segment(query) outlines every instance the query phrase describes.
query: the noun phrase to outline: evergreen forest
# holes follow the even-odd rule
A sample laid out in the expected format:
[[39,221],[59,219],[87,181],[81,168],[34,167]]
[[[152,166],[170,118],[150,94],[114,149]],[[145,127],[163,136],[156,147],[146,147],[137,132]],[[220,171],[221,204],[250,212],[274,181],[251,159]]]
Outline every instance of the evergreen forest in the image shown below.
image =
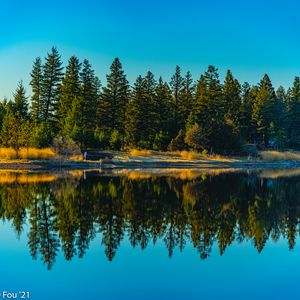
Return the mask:
[[0,137],[2,147],[29,147],[42,148],[51,145],[55,137],[59,136],[69,138],[78,144],[81,149],[93,148],[100,149],[123,150],[131,148],[146,149],[161,151],[171,151],[192,150],[211,153],[230,154],[242,153],[244,145],[254,145],[259,149],[273,148],[280,149],[300,149],[300,79],[296,76],[291,87],[286,89],[281,86],[275,89],[269,77],[266,73],[257,85],[251,85],[246,82],[240,83],[228,69],[224,82],[220,81],[217,67],[210,65],[200,77],[195,80],[190,72],[183,74],[180,67],[176,66],[174,73],[169,81],[154,75],[151,71],[137,77],[134,83],[130,84],[119,59],[115,58],[106,77],[106,83],[102,84],[88,60],[79,61],[78,57],[72,56],[65,67],[58,51],[54,46],[44,59],[36,58],[31,71],[30,92],[25,88],[22,80],[18,83],[12,100],[4,99],[0,104]]

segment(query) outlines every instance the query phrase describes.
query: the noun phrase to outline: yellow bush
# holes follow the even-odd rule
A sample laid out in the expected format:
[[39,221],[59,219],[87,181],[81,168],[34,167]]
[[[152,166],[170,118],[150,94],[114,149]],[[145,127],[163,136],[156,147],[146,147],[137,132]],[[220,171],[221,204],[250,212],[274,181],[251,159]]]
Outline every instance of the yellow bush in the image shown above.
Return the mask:
[[148,150],[143,150],[133,149],[131,150],[130,151],[130,155],[133,156],[141,156],[148,157],[152,155],[153,153],[152,151]]
[[200,157],[202,157],[200,153],[188,151],[181,151],[180,154],[181,157],[189,160],[197,160],[202,158]]

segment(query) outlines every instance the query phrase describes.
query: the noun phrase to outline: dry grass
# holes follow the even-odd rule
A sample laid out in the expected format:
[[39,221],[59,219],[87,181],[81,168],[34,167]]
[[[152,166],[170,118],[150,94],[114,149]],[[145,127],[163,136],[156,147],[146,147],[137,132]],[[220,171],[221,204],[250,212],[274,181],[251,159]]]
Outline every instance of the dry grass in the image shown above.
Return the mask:
[[180,153],[180,157],[185,158],[183,159],[194,160],[198,160],[202,158],[203,158],[201,154],[196,152],[186,151],[181,151]]
[[74,155],[70,157],[70,160],[75,161],[83,161],[83,156],[81,155]]
[[259,154],[259,155],[263,160],[272,162],[273,161],[300,161],[300,152],[294,151],[286,151],[282,152],[276,151],[261,151]]
[[143,150],[134,149],[130,150],[130,155],[133,156],[139,156],[148,157],[153,155],[153,152],[149,150]]
[[[57,154],[50,148],[39,149],[33,148],[21,148],[19,152],[19,159],[35,159],[44,160],[53,159],[57,157]],[[0,148],[0,159],[15,159],[17,158],[16,151],[12,148]]]

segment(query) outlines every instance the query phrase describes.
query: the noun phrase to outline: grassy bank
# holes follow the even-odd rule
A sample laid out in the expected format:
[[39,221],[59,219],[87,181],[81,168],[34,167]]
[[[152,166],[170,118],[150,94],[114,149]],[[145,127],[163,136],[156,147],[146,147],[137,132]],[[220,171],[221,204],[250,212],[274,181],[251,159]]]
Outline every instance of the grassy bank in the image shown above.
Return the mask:
[[134,149],[130,151],[96,151],[104,159],[99,159],[83,161],[81,155],[70,157],[61,157],[50,148],[40,149],[26,148],[19,150],[19,159],[16,159],[16,154],[13,149],[5,148],[0,148],[0,169],[21,170],[54,169],[95,169],[148,168],[183,168],[187,169],[200,168],[254,168],[258,167],[262,168],[282,166],[300,166],[300,152],[292,151],[278,152],[280,151],[263,151],[258,154],[257,158],[211,155],[189,151],[173,152],[161,152],[146,150],[140,150]]
[[296,151],[261,151],[259,154],[259,156],[262,160],[272,162],[287,161],[291,161],[295,162],[300,161],[300,152]]

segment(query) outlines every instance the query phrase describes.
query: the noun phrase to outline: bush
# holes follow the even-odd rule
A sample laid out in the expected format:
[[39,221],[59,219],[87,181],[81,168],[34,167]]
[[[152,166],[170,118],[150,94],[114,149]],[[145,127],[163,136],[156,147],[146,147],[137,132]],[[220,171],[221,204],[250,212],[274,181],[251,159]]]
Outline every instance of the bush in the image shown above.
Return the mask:
[[153,154],[152,151],[148,150],[143,150],[133,149],[131,150],[130,151],[130,155],[133,156],[141,156],[148,157],[152,155]]
[[81,152],[80,148],[76,143],[75,141],[74,141],[70,138],[66,136],[58,136],[53,139],[53,147],[55,152],[60,155],[65,156],[72,156],[81,154]]
[[196,150],[203,149],[204,149],[204,144],[205,144],[204,140],[204,136],[200,127],[196,122],[194,125],[187,130],[186,135],[184,140],[186,144]]

